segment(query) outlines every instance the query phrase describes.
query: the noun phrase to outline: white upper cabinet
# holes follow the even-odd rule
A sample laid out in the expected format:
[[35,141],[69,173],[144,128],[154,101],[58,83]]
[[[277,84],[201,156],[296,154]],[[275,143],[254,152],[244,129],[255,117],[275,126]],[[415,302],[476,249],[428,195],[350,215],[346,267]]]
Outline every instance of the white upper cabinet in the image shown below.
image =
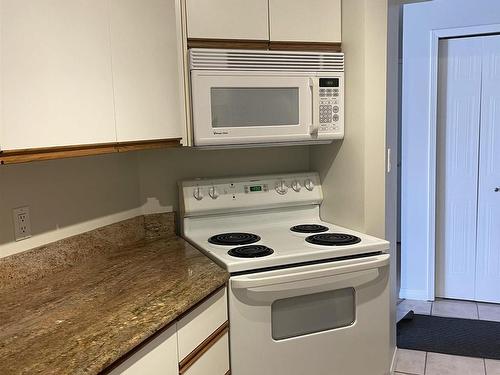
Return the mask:
[[269,0],[270,41],[305,42],[341,42],[341,0]]
[[113,104],[112,68],[110,56],[108,3],[104,0],[0,0],[0,109],[1,113],[0,132],[0,149],[5,150],[114,142],[116,138]]
[[230,39],[264,40],[269,40],[268,9],[268,0],[186,0],[188,38],[197,38]]
[[180,18],[176,17],[179,2],[172,0],[111,0],[111,40],[115,101],[117,138],[119,142],[147,140],[182,137],[185,124],[182,64],[182,46]]

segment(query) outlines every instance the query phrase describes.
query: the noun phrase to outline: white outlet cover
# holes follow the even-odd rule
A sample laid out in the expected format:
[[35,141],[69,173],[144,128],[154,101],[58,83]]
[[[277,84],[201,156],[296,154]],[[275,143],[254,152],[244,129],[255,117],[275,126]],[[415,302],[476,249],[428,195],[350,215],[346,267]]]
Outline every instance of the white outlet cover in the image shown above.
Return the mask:
[[14,229],[15,235],[15,240],[18,241],[26,239],[31,237],[31,231],[30,212],[29,207],[21,207],[13,210]]

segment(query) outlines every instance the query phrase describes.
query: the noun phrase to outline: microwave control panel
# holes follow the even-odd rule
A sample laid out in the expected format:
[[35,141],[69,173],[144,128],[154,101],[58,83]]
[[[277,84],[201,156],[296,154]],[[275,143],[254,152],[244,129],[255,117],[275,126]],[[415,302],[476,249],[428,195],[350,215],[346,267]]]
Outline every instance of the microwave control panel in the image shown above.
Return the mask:
[[341,97],[340,78],[319,78],[319,131],[322,133],[338,132],[341,128],[341,118],[342,114],[341,107]]

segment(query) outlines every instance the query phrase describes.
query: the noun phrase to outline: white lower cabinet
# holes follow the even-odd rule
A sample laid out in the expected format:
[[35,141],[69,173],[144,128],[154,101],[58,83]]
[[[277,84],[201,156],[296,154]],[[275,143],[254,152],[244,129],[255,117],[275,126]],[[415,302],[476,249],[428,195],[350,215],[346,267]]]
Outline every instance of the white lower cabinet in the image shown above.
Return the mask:
[[133,353],[107,374],[116,375],[226,375],[230,373],[229,345],[227,299],[227,288],[222,288],[156,337],[144,345],[137,351]]
[[134,353],[108,374],[115,375],[178,375],[177,334],[175,323],[174,324],[140,349]]
[[222,337],[215,342],[208,350],[181,374],[188,375],[223,375],[228,373],[230,368],[229,361],[229,336],[226,332]]
[[226,289],[221,289],[193,310],[187,315],[177,322],[179,360],[182,361],[202,344],[204,340],[211,336],[215,332],[228,320],[227,299]]

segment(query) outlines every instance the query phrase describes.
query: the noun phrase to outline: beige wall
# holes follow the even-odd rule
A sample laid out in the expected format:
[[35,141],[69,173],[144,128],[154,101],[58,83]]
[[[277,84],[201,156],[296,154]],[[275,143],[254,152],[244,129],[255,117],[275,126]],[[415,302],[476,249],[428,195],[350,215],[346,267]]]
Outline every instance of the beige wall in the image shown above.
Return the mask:
[[[135,154],[123,154],[29,163],[25,164],[0,166],[0,257],[59,239],[133,216],[137,214],[140,200],[137,163]],[[14,243],[12,208],[29,205],[33,238]]]
[[385,203],[386,171],[386,105],[387,57],[387,28],[388,0],[365,0],[365,7],[365,129],[365,204],[364,208],[365,218],[365,231],[379,237],[385,237]]
[[321,212],[322,218],[381,237],[385,237],[385,114],[386,106],[385,99],[387,24],[387,0],[350,0],[342,2],[342,19],[343,50],[345,54],[346,76],[345,121],[345,137],[343,141],[324,146],[311,148],[311,169],[319,171],[323,182],[325,200]]
[[244,175],[309,171],[309,154],[308,147],[301,147],[286,147],[243,149],[209,150],[178,149],[174,150],[158,150],[141,153],[139,157],[141,192],[141,203],[145,212],[150,213],[168,210],[177,211],[178,197],[177,181],[185,179],[200,177],[223,177]]
[[[284,172],[307,171],[309,167],[309,154],[307,146],[270,148],[203,151],[191,149],[171,149],[50,161],[16,165],[0,166],[0,257],[8,255],[134,216],[146,212],[177,210],[177,183],[179,179],[209,176],[224,176]],[[12,209],[29,205],[33,238],[14,243]]]

